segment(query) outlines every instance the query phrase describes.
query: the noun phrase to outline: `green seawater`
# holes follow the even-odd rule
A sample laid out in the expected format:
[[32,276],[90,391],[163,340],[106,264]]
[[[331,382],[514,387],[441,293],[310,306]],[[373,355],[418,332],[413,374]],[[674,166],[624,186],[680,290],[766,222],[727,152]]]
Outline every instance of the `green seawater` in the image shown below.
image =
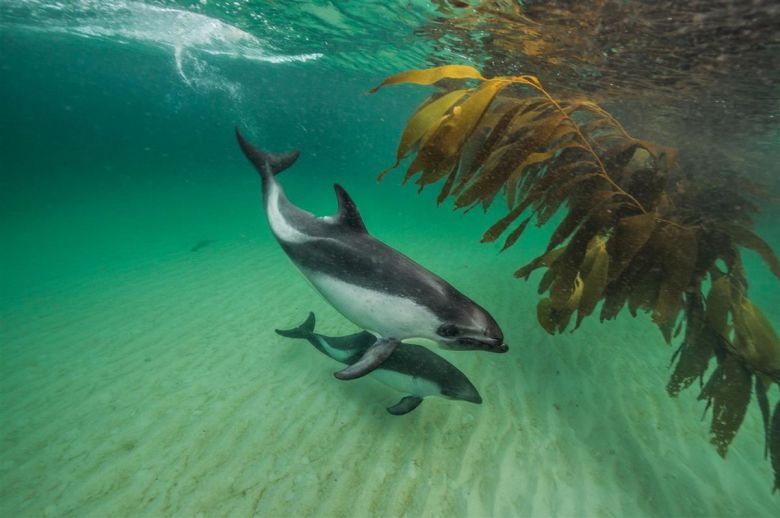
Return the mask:
[[[401,186],[403,167],[377,184],[376,175],[391,164],[406,120],[431,91],[424,87],[393,87],[369,96],[368,90],[396,71],[467,59],[478,67],[489,57],[463,56],[452,44],[444,50],[418,32],[446,15],[432,2],[181,2],[0,0],[0,516],[469,516],[773,516],[780,507],[764,445],[761,413],[753,403],[725,460],[709,445],[708,422],[695,388],[670,399],[665,390],[672,351],[646,314],[603,323],[592,317],[576,332],[550,336],[536,322],[538,272],[526,283],[511,274],[545,249],[551,228],[530,228],[510,251],[479,243],[481,234],[504,210],[453,212],[451,202],[437,208],[435,187],[417,195],[415,185]],[[263,213],[259,178],[235,145],[234,126],[267,150],[301,149],[299,163],[279,177],[292,202],[320,216],[336,212],[335,182],[353,196],[371,233],[442,276],[490,311],[503,327],[511,351],[504,355],[436,350],[470,377],[484,399],[483,405],[432,398],[408,416],[394,417],[384,411],[401,396],[368,379],[342,383],[331,376],[339,366],[307,345],[278,337],[273,329],[294,327],[314,310],[320,333],[344,335],[358,331],[313,291],[273,239]],[[756,179],[778,196],[777,81],[765,101],[774,121],[740,143]],[[780,329],[778,282],[756,253],[744,253],[752,299]],[[780,250],[778,207],[766,200],[756,217],[756,231],[776,250]],[[641,136],[641,115],[622,104],[616,108]],[[699,127],[702,146],[719,146]]]

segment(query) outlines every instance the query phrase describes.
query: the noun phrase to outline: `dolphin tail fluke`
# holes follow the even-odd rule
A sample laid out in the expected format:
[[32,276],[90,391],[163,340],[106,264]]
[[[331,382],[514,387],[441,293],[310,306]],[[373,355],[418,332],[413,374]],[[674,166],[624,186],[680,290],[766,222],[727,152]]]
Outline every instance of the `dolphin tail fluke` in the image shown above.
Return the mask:
[[237,128],[235,128],[236,137],[241,148],[245,155],[263,177],[269,172],[273,177],[293,165],[300,153],[297,149],[290,152],[281,154],[274,154],[251,145],[243,136]]
[[307,338],[314,334],[315,324],[316,322],[314,313],[310,312],[308,317],[304,323],[295,328],[284,330],[276,329],[275,332],[281,336],[291,338]]

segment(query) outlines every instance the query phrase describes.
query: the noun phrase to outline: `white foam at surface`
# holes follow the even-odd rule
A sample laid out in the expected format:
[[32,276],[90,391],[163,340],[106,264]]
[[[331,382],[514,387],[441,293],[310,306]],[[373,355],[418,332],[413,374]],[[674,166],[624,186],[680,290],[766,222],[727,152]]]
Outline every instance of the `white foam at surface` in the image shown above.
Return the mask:
[[9,0],[0,4],[0,25],[23,26],[27,29],[45,32],[63,33],[88,38],[101,38],[123,43],[133,42],[154,45],[173,52],[177,72],[184,82],[194,88],[223,90],[238,100],[240,86],[221,78],[213,67],[204,61],[198,54],[277,64],[312,61],[323,56],[319,52],[294,55],[279,55],[268,51],[269,45],[254,35],[222,21],[202,14],[181,9],[152,5],[130,0],[83,0],[65,3],[48,0]]
[[237,27],[199,13],[174,8],[151,5],[131,0],[83,0],[65,3],[42,0],[11,0],[4,2],[4,9],[27,9],[38,30],[55,31],[90,37],[97,37],[150,43],[171,48],[189,48],[211,54],[274,63],[300,62],[318,59],[323,54],[313,53],[294,55],[277,55],[267,52],[267,46],[259,38]]

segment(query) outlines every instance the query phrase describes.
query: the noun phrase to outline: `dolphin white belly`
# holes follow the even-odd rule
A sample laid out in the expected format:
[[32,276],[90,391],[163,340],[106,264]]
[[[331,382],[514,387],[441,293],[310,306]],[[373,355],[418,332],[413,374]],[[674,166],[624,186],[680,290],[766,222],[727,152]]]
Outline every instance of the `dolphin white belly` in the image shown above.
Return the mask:
[[350,283],[328,275],[301,269],[312,284],[333,307],[358,326],[380,336],[392,337],[402,340],[409,338],[422,338],[435,339],[435,329],[427,329],[438,319],[426,308],[409,299],[382,293]]
[[387,386],[405,394],[412,395],[422,398],[430,396],[440,396],[440,388],[435,384],[430,381],[389,370],[383,369],[381,367],[369,373],[369,376]]

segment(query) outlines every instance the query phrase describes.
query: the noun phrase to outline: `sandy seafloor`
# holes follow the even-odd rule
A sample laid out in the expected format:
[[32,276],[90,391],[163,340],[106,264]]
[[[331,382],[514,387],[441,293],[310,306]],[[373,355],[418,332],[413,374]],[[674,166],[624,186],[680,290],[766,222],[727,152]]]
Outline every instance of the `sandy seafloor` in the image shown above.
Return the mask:
[[[528,284],[511,279],[511,271],[534,254],[522,244],[504,255],[476,242],[488,219],[454,214],[388,182],[354,196],[374,233],[442,275],[493,312],[504,328],[512,351],[505,355],[439,351],[470,376],[485,400],[481,406],[432,398],[408,416],[393,417],[384,410],[401,396],[369,379],[341,383],[331,376],[338,365],[304,342],[278,338],[272,328],[298,325],[311,309],[318,315],[318,332],[346,335],[355,329],[315,294],[272,240],[260,210],[256,179],[244,167],[231,173],[253,188],[221,205],[221,191],[202,192],[194,204],[184,192],[162,204],[125,195],[124,206],[111,198],[58,207],[8,227],[0,335],[2,408],[0,478],[0,516],[745,516],[772,516],[780,502],[771,492],[771,466],[764,460],[760,416],[754,405],[725,462],[707,442],[708,421],[699,421],[704,404],[695,400],[695,389],[674,400],[664,393],[671,351],[647,318],[623,318],[605,325],[588,319],[577,333],[549,337],[535,321],[536,277]],[[160,201],[177,191],[172,185],[158,187]],[[196,253],[189,250],[201,238],[214,241]],[[335,206],[331,192],[317,197],[323,206]]]

